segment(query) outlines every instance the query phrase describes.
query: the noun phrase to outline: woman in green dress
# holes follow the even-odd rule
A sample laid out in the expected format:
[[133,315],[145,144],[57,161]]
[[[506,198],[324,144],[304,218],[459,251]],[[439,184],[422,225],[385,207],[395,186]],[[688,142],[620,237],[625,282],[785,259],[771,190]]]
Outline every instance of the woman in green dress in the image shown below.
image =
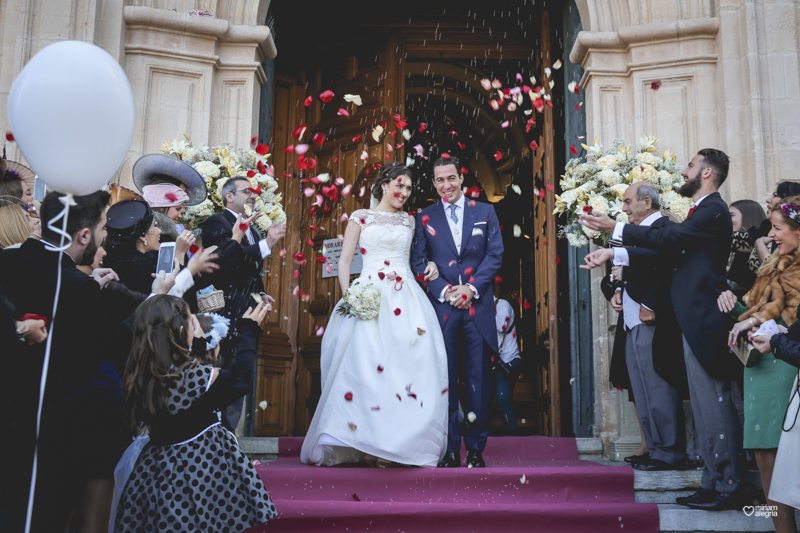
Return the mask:
[[[730,290],[719,296],[719,307],[724,312],[730,312],[738,321],[729,334],[729,345],[735,345],[740,335],[746,332],[755,332],[760,325],[774,319],[782,331],[797,320],[796,312],[800,299],[800,196],[785,199],[779,209],[774,209],[769,216],[773,227],[769,235],[779,246],[759,270],[755,283],[740,303]],[[779,441],[781,436],[783,416],[789,401],[796,372],[794,367],[774,357],[771,353],[761,354],[753,350],[759,358],[744,369],[744,437],[743,448],[753,450],[761,474],[764,491],[768,496]],[[777,531],[795,531],[793,509],[786,505],[770,501],[770,505],[778,505],[778,516],[772,517]]]

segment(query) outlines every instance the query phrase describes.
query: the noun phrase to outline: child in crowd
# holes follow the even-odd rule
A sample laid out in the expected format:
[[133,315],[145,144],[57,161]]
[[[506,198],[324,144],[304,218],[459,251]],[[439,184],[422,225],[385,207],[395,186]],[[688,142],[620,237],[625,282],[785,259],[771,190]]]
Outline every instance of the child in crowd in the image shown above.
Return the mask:
[[[114,519],[114,531],[170,531],[239,532],[272,519],[276,514],[275,507],[254,469],[232,435],[220,424],[216,412],[248,392],[256,364],[257,340],[261,332],[260,325],[269,307],[267,303],[261,303],[254,309],[248,309],[238,323],[240,345],[236,361],[229,369],[220,369],[193,357],[191,348],[192,340],[207,336],[182,299],[166,295],[158,295],[150,298],[137,309],[133,321],[133,344],[124,377],[124,404],[127,421],[138,435],[149,430],[150,441],[144,446],[121,493]],[[197,317],[208,325],[211,357],[218,353],[218,344],[229,325],[212,317]]]

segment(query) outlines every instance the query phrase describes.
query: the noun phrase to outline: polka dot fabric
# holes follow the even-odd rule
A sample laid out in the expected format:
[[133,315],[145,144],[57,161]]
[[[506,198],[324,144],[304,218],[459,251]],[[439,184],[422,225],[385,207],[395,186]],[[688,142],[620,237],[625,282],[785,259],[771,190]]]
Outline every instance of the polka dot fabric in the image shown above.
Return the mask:
[[[276,515],[275,507],[249,460],[239,447],[233,435],[217,424],[189,442],[168,446],[147,445],[140,455],[120,498],[115,523],[114,532],[223,532],[236,533],[266,522]],[[206,390],[212,366],[202,365],[185,371],[183,376],[170,387],[169,410],[173,414],[186,408]]]

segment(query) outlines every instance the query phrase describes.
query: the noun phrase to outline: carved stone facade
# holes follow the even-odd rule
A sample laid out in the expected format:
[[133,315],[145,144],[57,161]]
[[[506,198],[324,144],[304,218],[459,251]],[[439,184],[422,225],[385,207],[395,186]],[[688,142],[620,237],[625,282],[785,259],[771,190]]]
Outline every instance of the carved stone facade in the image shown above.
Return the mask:
[[[800,131],[797,127],[799,116],[800,77],[799,32],[800,0],[645,0],[631,3],[626,0],[576,0],[583,27],[570,54],[570,60],[586,69],[580,84],[586,94],[587,138],[599,137],[606,144],[616,137],[635,142],[644,135],[659,137],[659,148],[676,150],[679,161],[686,162],[702,147],[720,148],[731,156],[730,174],[721,192],[727,202],[747,198],[762,202],[779,180],[800,179]],[[612,458],[630,453],[640,440],[633,406],[623,394],[611,389],[607,377],[616,315],[600,293],[601,271],[592,271],[592,298],[594,339],[596,434],[603,439],[605,453]],[[661,82],[657,91],[652,83]]]
[[[118,59],[128,75],[136,102],[137,124],[128,156],[114,180],[131,187],[131,167],[139,156],[156,151],[163,140],[186,134],[193,140],[213,145],[226,140],[236,146],[248,146],[251,136],[257,133],[261,85],[267,81],[261,63],[276,56],[274,40],[265,22],[270,0],[8,0],[0,4],[0,119],[0,129],[7,130],[6,108],[11,85],[22,68],[40,49],[54,42],[71,39],[94,43]],[[6,146],[9,160],[23,160],[14,144]],[[215,16],[190,15],[191,10],[209,11]]]

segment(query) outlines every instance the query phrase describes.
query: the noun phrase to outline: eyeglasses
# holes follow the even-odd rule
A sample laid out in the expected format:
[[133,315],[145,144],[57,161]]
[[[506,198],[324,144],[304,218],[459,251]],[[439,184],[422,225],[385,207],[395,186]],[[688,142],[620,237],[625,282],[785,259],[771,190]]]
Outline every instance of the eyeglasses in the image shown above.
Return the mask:
[[256,196],[256,193],[253,192],[252,189],[248,188],[244,188],[242,189],[234,190],[233,192],[235,193],[243,191],[246,191],[246,195],[249,196]]

